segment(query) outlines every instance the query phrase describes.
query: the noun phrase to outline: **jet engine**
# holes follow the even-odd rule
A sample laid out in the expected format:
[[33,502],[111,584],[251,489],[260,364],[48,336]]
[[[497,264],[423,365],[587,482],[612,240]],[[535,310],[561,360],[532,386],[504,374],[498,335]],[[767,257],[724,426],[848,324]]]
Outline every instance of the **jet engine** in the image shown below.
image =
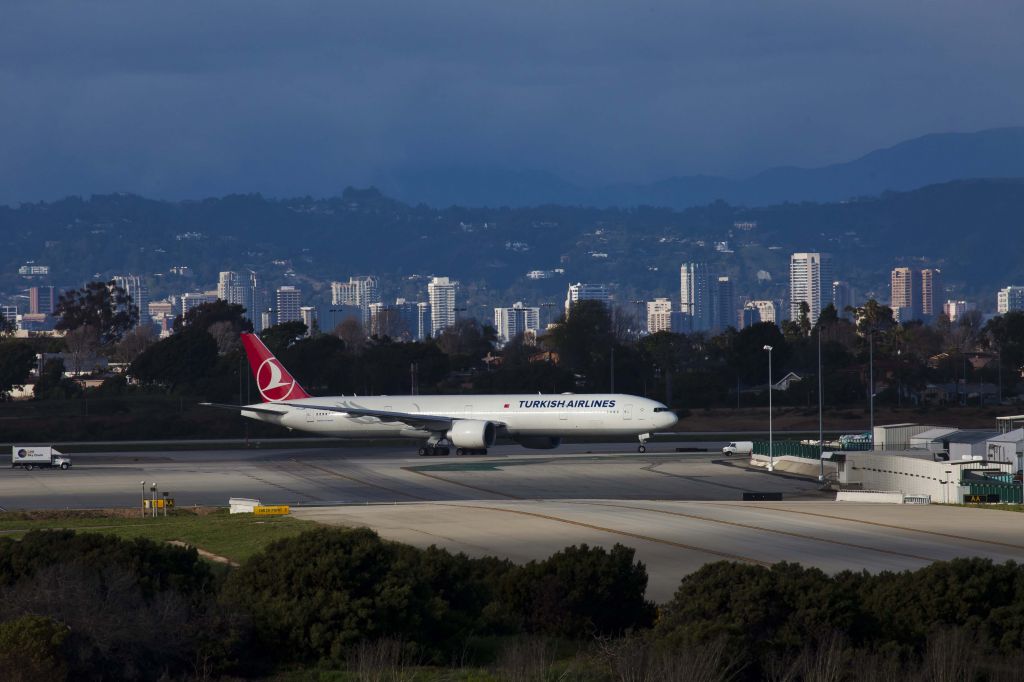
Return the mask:
[[485,449],[494,445],[496,438],[496,427],[492,422],[476,420],[455,420],[446,435],[447,439],[455,446],[459,448],[480,449]]
[[561,437],[541,436],[524,436],[516,438],[516,442],[525,448],[532,449],[553,449],[559,447],[561,441]]

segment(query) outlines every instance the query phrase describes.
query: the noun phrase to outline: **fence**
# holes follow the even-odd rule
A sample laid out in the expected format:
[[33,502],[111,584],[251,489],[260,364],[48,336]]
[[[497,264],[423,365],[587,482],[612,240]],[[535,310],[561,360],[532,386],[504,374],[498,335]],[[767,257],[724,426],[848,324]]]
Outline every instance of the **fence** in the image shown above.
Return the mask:
[[990,495],[997,495],[1000,503],[1014,503],[1018,504],[1022,503],[1022,491],[1020,485],[993,480],[981,482],[975,481],[965,481],[969,489],[970,496],[979,496],[986,497]]
[[[821,451],[818,445],[810,445],[794,441],[784,441],[774,441],[771,450],[772,456],[793,456],[811,459],[818,459]],[[872,451],[871,443],[849,443],[837,448],[827,444],[824,450],[829,452],[838,451]],[[753,454],[769,456],[769,441],[753,441]]]

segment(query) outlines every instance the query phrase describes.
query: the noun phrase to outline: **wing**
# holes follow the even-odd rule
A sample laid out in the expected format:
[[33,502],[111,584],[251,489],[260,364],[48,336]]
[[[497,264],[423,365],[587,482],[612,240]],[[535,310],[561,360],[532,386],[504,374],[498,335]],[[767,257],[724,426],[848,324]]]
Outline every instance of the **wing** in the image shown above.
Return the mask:
[[308,404],[290,405],[297,408],[330,411],[354,417],[371,417],[383,422],[396,422],[405,424],[413,428],[433,432],[448,431],[455,419],[448,416],[376,410],[347,406],[316,405]]
[[239,411],[251,412],[279,416],[286,414],[286,411],[275,410],[264,407],[255,407],[243,405],[224,404],[204,402],[199,405],[204,406]]

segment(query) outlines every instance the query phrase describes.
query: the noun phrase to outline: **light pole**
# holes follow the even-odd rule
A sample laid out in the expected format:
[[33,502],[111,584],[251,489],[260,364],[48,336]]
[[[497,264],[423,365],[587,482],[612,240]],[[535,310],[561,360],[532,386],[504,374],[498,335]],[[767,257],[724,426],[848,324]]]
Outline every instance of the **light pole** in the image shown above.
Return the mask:
[[140,482],[141,484],[141,510],[142,516],[144,519],[146,515],[145,510],[145,501],[146,483],[144,480]]
[[154,519],[157,515],[156,510],[156,503],[157,483],[153,481],[150,486],[151,498],[151,515]]
[[825,478],[824,470],[823,449],[823,389],[822,366],[821,333],[821,325],[819,320],[817,332],[818,370],[818,401],[819,413],[818,417],[819,435],[819,482],[824,482]]
[[875,387],[873,376],[873,352],[874,330],[872,327],[869,336],[869,401],[870,423],[869,430],[871,449],[873,452],[875,448],[874,431],[874,409]]
[[773,435],[772,412],[772,355],[773,347],[770,345],[765,345],[763,349],[768,352],[768,386],[769,408],[769,462],[768,471],[772,473],[774,469],[773,448]]

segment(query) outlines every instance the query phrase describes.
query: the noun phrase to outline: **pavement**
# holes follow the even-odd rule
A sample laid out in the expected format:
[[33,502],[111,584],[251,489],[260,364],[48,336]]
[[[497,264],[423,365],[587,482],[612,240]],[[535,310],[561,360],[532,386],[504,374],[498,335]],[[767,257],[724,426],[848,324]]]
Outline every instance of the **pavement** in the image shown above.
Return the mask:
[[[290,504],[296,517],[332,524],[371,527],[387,538],[425,547],[434,544],[477,556],[492,554],[520,561],[543,558],[569,545],[583,543],[609,547],[618,542],[635,548],[650,574],[649,597],[661,602],[670,598],[682,576],[713,560],[732,560],[764,565],[791,560],[832,572],[848,569],[875,571],[911,569],[958,556],[986,556],[998,561],[1024,561],[1024,524],[1016,513],[958,507],[836,503],[811,477],[753,467],[744,459],[720,455],[721,441],[702,442],[654,444],[642,455],[621,444],[577,444],[550,451],[533,451],[514,446],[499,446],[484,457],[417,458],[409,444],[306,448],[296,445],[274,448],[183,450],[150,446],[139,452],[102,452],[74,455],[70,471],[0,469],[0,510],[124,507],[138,504],[144,488],[154,482],[180,505],[226,505],[229,497],[257,498],[265,504]],[[744,492],[782,492],[784,503],[741,502]],[[677,452],[678,447],[707,451]]]

